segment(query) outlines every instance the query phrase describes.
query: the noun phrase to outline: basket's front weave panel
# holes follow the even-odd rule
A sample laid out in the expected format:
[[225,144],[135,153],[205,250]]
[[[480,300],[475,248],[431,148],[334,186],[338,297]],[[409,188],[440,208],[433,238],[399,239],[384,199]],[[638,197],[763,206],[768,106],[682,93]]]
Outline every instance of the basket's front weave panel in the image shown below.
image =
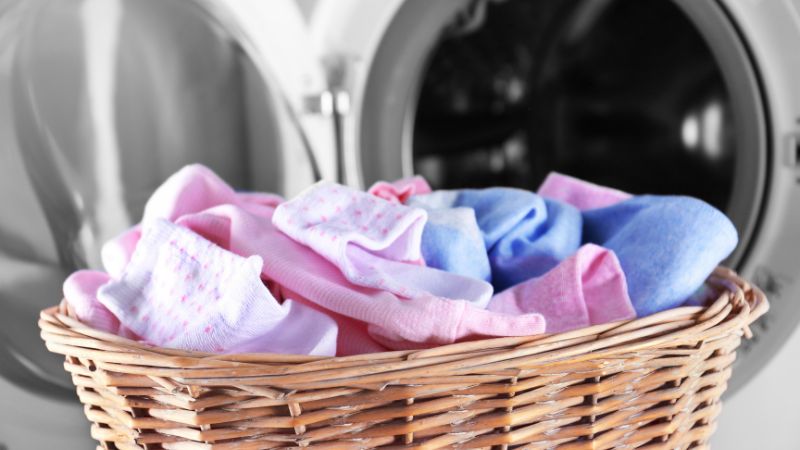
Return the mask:
[[71,374],[91,425],[92,436],[106,449],[254,449],[311,447],[337,449],[392,448],[523,448],[528,449],[705,448],[712,433],[740,338],[763,297],[742,282],[708,309],[684,308],[628,323],[604,325],[555,336],[495,339],[414,352],[395,352],[338,359],[265,355],[223,357],[149,348],[90,330],[56,311],[44,313],[40,324],[49,349],[67,355],[65,367]]

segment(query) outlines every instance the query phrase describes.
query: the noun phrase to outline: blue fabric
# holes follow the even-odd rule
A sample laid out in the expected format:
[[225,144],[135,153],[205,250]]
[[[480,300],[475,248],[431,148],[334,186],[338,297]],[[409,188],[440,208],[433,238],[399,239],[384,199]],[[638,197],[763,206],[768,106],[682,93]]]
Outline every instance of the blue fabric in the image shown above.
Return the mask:
[[422,255],[427,265],[442,270],[491,282],[491,271],[488,257],[481,232],[476,221],[474,210],[467,208],[449,208],[445,209],[428,209],[428,220],[423,231],[422,240]]
[[[545,199],[531,192],[512,188],[490,188],[447,191],[437,191],[430,194],[411,197],[409,205],[423,208],[432,213],[454,215],[459,208],[471,208],[484,242],[483,252],[487,254],[491,272],[491,282],[498,292],[526,280],[543,274],[574,253],[581,243],[582,218],[580,212],[570,205]],[[463,255],[474,251],[474,240],[444,240],[440,234],[445,232],[438,223],[441,219],[430,221],[423,235],[423,255],[452,252]],[[464,259],[460,273],[482,273],[484,266],[469,267],[470,262]],[[450,270],[437,261],[432,266],[446,270]],[[425,235],[431,227],[431,238],[426,240]],[[433,238],[435,232],[438,238]]]
[[638,316],[644,316],[680,305],[701,287],[704,281],[717,265],[733,251],[738,241],[736,229],[725,215],[711,206],[694,198],[670,196],[638,196],[611,206],[583,212],[583,240],[603,246],[615,252],[626,275],[630,297]]

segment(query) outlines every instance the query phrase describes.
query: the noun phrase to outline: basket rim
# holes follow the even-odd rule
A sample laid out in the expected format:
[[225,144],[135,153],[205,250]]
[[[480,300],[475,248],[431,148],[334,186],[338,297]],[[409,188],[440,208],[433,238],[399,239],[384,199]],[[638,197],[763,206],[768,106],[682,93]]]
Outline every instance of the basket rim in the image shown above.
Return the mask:
[[706,282],[718,291],[717,299],[707,306],[685,306],[664,311],[645,317],[593,326],[562,333],[474,340],[419,350],[405,350],[344,356],[316,356],[268,353],[234,354],[217,354],[156,347],[94,329],[74,318],[65,301],[41,311],[38,323],[42,338],[51,352],[93,361],[96,366],[114,374],[146,375],[170,383],[164,377],[183,383],[209,386],[239,384],[244,386],[269,385],[294,389],[351,386],[378,388],[399,379],[406,381],[435,374],[440,378],[469,376],[508,378],[522,370],[580,370],[583,365],[596,366],[601,363],[611,367],[616,359],[632,352],[644,354],[682,342],[704,342],[735,332],[751,337],[749,325],[767,312],[769,305],[763,292],[728,268],[718,266]]

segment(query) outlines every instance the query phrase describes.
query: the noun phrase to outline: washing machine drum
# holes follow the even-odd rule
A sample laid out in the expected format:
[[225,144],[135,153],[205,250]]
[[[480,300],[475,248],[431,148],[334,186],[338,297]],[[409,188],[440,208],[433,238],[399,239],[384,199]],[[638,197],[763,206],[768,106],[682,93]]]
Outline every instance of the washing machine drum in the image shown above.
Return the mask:
[[302,134],[292,126],[292,114],[272,78],[242,40],[242,33],[220,9],[208,9],[212,2],[146,0],[28,1],[0,1],[0,140],[0,375],[39,394],[75,396],[58,358],[45,352],[35,324],[40,309],[60,302],[62,279],[77,268],[100,267],[99,252],[101,244],[137,221],[151,192],[168,176],[187,163],[205,163],[238,189],[291,193],[314,181],[314,165],[305,155]]
[[[757,264],[746,259],[758,235],[772,150],[768,145],[766,107],[756,70],[745,41],[721,3],[689,0],[534,0],[424,2],[403,1],[383,34],[366,83],[360,129],[361,163],[366,183],[416,173],[424,175],[436,189],[505,185],[535,190],[549,171],[558,171],[634,193],[679,194],[699,197],[727,212],[738,228],[741,243],[726,264],[742,269],[751,277]],[[779,332],[774,329],[758,351],[745,351],[745,365],[734,380],[736,386],[758,369],[795,327],[798,309],[792,307]]]

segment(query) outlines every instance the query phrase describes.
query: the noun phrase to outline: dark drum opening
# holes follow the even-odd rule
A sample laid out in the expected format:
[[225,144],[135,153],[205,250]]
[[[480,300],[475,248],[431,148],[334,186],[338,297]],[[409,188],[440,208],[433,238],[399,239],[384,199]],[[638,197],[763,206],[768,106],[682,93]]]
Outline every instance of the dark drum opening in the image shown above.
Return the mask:
[[731,199],[737,149],[730,96],[720,68],[704,37],[681,9],[669,0],[541,0],[474,3],[451,23],[436,46],[423,77],[414,123],[413,144],[414,168],[438,187],[507,185],[535,190],[548,172],[554,170],[635,193],[682,194],[699,197],[724,210]]

